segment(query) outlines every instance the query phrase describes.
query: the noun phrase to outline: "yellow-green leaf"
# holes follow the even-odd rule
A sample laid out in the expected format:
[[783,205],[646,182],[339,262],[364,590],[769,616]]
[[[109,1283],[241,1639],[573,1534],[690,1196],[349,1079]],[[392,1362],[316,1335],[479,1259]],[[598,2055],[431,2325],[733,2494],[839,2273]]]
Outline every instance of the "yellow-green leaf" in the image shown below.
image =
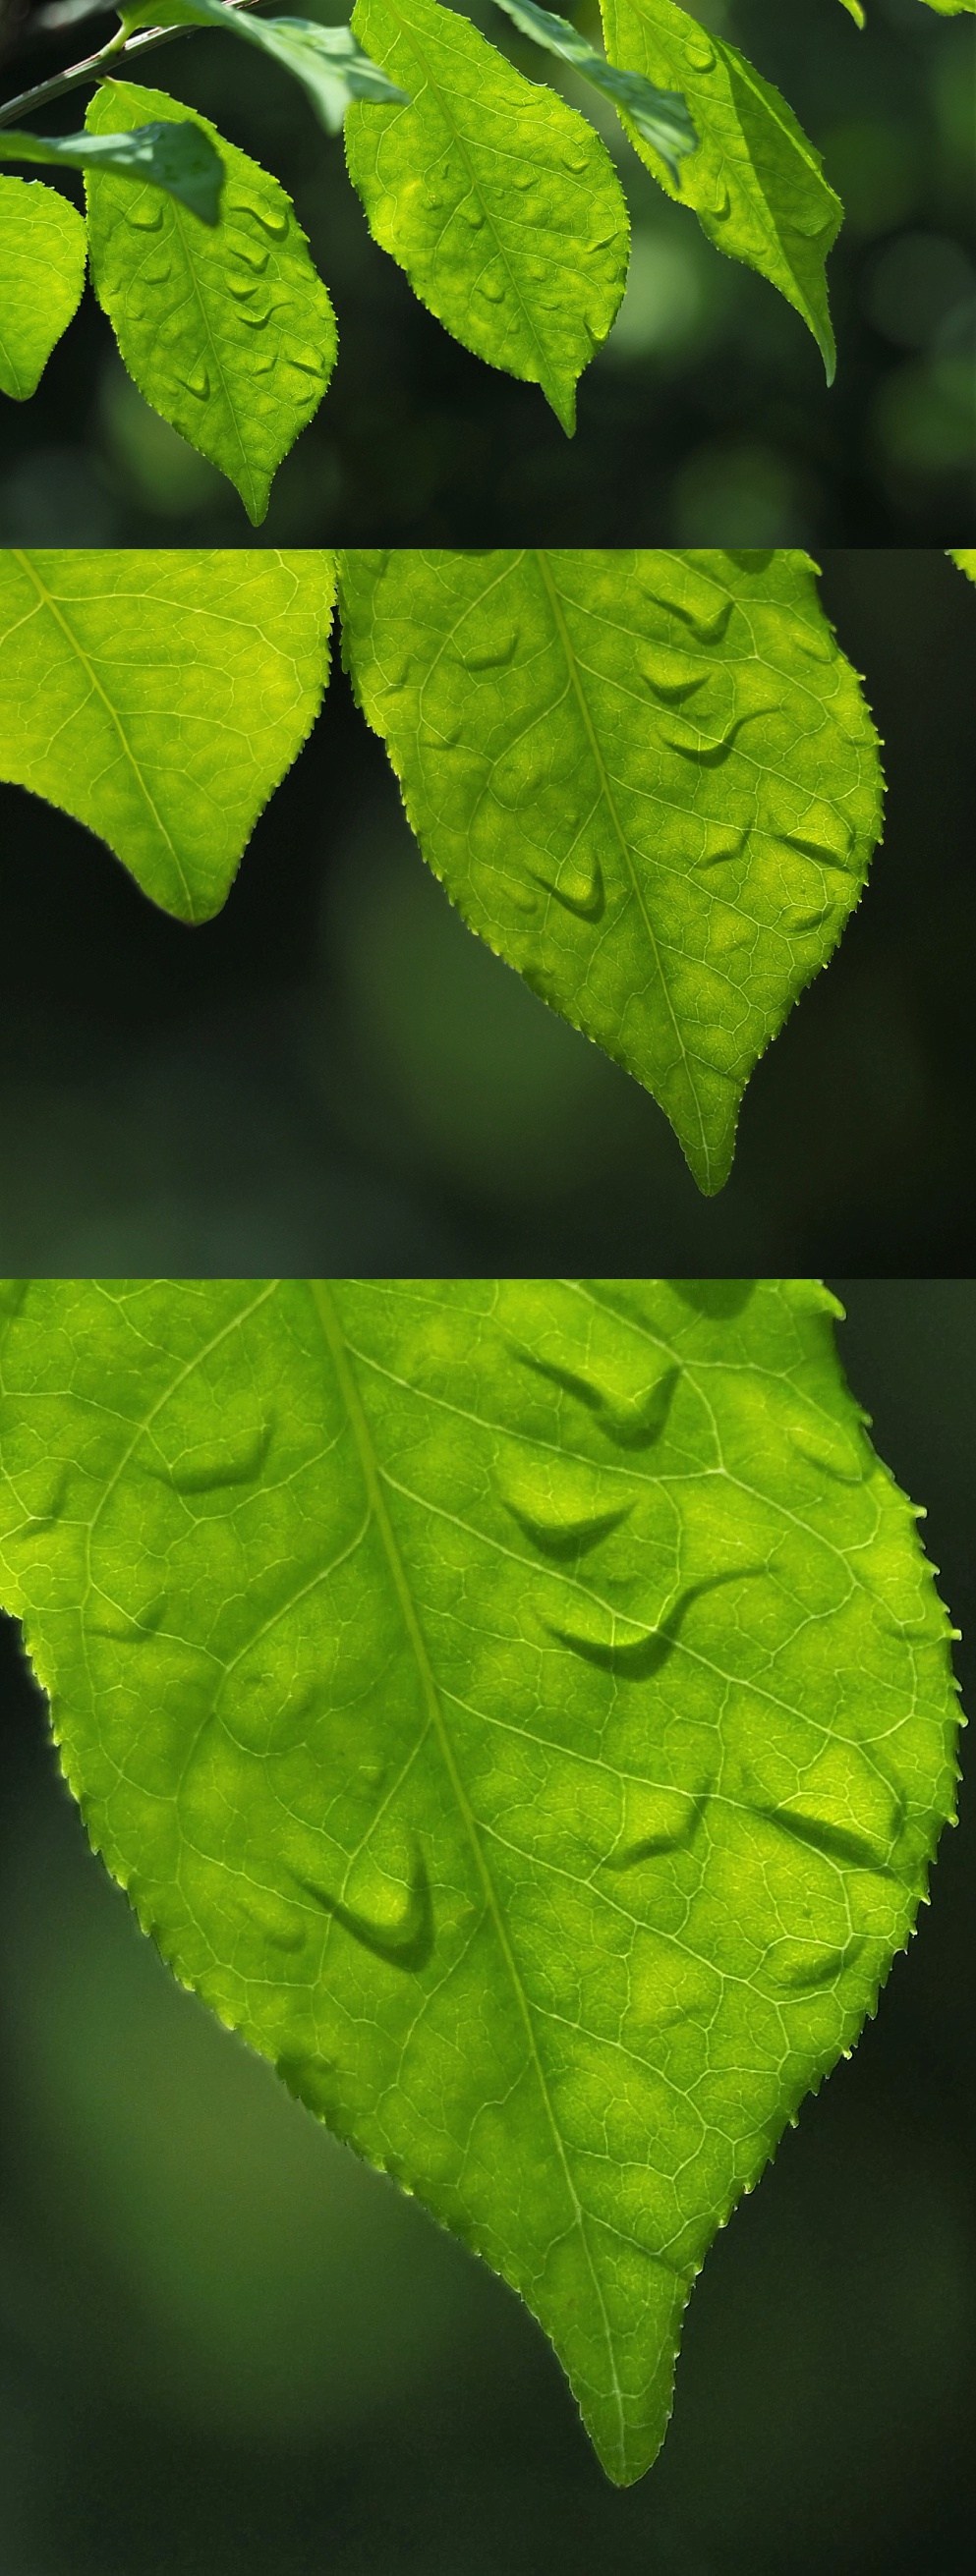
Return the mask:
[[384,737],[424,854],[467,920],[555,1009],[597,1041],[653,1092],[670,1120],[700,1188],[714,1193],[729,1175],[741,1096],[754,1065],[812,975],[827,961],[861,892],[880,825],[881,777],[872,719],[818,604],[812,562],[797,551],[517,550],[346,553],[342,573],[343,647],[367,718]]
[[625,201],[609,155],[589,124],[550,88],[529,82],[462,16],[432,0],[359,0],[352,23],[360,42],[410,96],[408,107],[350,106],[345,119],[346,160],[375,238],[405,269],[415,293],[463,345],[502,370],[540,385],[565,430],[573,432],[577,378],[610,329],[624,290],[630,237]]
[[329,2126],[410,2189],[519,2291],[554,2342],[608,2475],[627,2484],[649,2467],[665,2434],[682,2310],[715,2233],[762,2172],[788,2120],[854,2041],[911,1929],[954,1792],[957,1721],[947,1628],[909,1505],[872,1449],[833,1348],[834,1301],[815,1281],[11,1281],[0,1351],[0,1599],[17,1615],[90,1836],[173,1966]]
[[219,224],[211,231],[158,191],[101,173],[86,177],[92,274],[95,290],[112,323],[123,359],[147,401],[235,484],[254,525],[264,519],[273,472],[319,406],[337,353],[335,321],[327,290],[317,275],[289,198],[282,187],[204,118],[167,95],[115,80],[104,82],[88,110],[87,125],[97,134],[192,117],[216,147],[226,172]]
[[0,549],[0,774],[60,806],[104,839],[155,903],[187,922],[207,919],[222,906],[254,823],[314,723],[328,674],[328,643],[335,584],[334,558],[319,551]]
[[51,187],[4,176],[0,178],[0,390],[19,402],[33,395],[49,356],[76,311],[84,285],[87,249],[84,224],[75,207]]
[[821,351],[829,382],[835,371],[835,346],[828,301],[824,261],[843,220],[843,205],[823,178],[821,158],[785,101],[735,47],[707,31],[672,0],[600,0],[606,45],[610,61],[640,72],[657,85],[683,92],[699,141],[698,151],[680,163],[677,177],[622,110],[618,111],[636,149],[665,192],[694,211],[709,240],[719,249],[753,267],[777,287],[807,323]]

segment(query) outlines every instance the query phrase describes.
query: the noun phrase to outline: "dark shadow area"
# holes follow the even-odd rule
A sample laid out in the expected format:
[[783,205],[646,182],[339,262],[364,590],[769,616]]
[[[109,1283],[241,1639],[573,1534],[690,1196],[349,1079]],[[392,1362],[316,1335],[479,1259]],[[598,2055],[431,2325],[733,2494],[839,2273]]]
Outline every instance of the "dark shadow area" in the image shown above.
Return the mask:
[[[0,2154],[0,2565],[7,2576],[417,2576],[593,2576],[902,2576],[961,2576],[972,2561],[976,2063],[971,1783],[963,1789],[961,1831],[946,1834],[920,1926],[850,2064],[840,2065],[712,2251],[690,2307],[673,2421],[657,2468],[623,2495],[602,2480],[548,2348],[516,2300],[410,2203],[326,2137],[256,2060],[176,1987],[93,1857],[55,1768],[43,1704],[27,1676],[13,1623],[0,1634],[2,2150]],[[840,1342],[855,1391],[873,1414],[875,1443],[909,1493],[927,1502],[926,1541],[963,1638],[957,1667],[972,1706],[976,1620],[976,1289],[972,1281],[831,1281],[849,1307]]]
[[886,747],[888,821],[866,894],[838,949],[752,1077],[731,1181],[715,1201],[701,1199],[663,1116],[638,1086],[548,1010],[463,924],[420,859],[380,744],[361,721],[337,669],[315,734],[261,821],[223,914],[192,932],[155,911],[100,843],[24,791],[2,790],[5,959],[0,1051],[0,1259],[8,1272],[610,1272],[745,1273],[815,1269],[825,1256],[855,1275],[976,1270],[976,1048],[972,994],[976,909],[970,842],[976,593],[935,551],[834,552],[824,557],[824,598],[867,688]]
[[[259,542],[924,545],[964,543],[974,530],[972,352],[976,283],[973,123],[976,110],[976,32],[967,17],[946,20],[916,0],[871,0],[863,35],[837,0],[694,0],[693,16],[736,43],[792,106],[848,211],[828,269],[840,364],[832,390],[807,328],[772,286],[709,246],[692,214],[668,200],[630,149],[611,107],[516,32],[489,0],[472,0],[470,14],[528,77],[557,85],[597,125],[614,157],[632,214],[633,252],[627,298],[608,341],[581,381],[577,437],[568,442],[537,388],[517,383],[465,353],[416,300],[397,265],[372,242],[337,139],[323,135],[293,81],[242,45],[200,32],[127,67],[133,77],[195,104],[289,188],[339,316],[340,360],[322,408],[279,473]],[[29,405],[0,400],[0,542],[39,544],[251,543],[244,509],[231,488],[151,412],[127,377],[90,291]],[[110,21],[97,18],[5,59],[4,96],[86,55],[108,35]],[[80,91],[47,112],[47,131],[76,131],[88,93]],[[306,15],[344,19],[348,0],[303,0]],[[597,0],[583,0],[577,22],[599,44]],[[81,181],[58,180],[79,201]]]

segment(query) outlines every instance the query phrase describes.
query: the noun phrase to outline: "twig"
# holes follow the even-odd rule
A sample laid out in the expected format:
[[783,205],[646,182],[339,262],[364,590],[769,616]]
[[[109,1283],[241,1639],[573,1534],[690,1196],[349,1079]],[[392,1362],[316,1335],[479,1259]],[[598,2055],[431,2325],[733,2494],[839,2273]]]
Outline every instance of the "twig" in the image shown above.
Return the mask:
[[[123,60],[137,51],[148,50],[199,30],[190,25],[177,26],[141,31],[126,39],[121,29],[102,49],[80,63],[0,105],[0,127],[13,124],[19,125],[24,118],[80,86],[98,82],[103,65],[116,60]],[[248,9],[258,6],[258,0],[228,0],[228,5]]]

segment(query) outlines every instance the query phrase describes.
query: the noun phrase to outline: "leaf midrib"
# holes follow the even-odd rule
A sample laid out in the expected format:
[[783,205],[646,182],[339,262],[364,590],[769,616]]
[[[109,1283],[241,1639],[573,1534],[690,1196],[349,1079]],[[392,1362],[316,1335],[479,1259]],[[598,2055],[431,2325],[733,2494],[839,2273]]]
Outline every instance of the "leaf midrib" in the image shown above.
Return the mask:
[[308,1282],[324,1339],[336,1373],[365,1484],[437,1742],[469,1844],[485,1902],[526,2035],[531,2066],[537,2080],[545,2116],[588,2267],[606,2341],[619,2426],[619,2454],[622,2467],[626,2464],[626,2440],[622,2398],[609,2319],[587,2236],[585,2217],[574,2183],[538,2049],[529,2004],[474,1816],[448,1734],[441,1697],[385,1498],[382,1472],[354,1372],[343,1326],[328,1283],[314,1280]]
[[711,1179],[712,1162],[698,1093],[691,1070],[691,1060],[678,1022],[664,970],[660,949],[634,866],[630,845],[620,818],[563,609],[546,550],[535,549],[535,557],[548,598],[572,686],[579,707],[597,771],[601,791],[622,855],[637,905],[645,927],[660,987],[668,1012],[698,1120],[704,1168]]

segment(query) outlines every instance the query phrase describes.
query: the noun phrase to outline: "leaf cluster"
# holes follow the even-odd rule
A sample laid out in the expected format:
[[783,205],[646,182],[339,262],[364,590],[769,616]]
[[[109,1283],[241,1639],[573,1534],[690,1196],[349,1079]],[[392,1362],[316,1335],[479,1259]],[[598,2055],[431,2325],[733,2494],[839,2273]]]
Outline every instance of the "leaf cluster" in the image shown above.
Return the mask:
[[[321,128],[344,132],[347,167],[375,240],[402,266],[415,293],[468,350],[542,390],[567,433],[573,432],[577,379],[611,328],[626,286],[630,222],[615,163],[590,121],[553,88],[527,76],[457,10],[436,0],[358,0],[349,27],[253,14],[250,0],[130,0],[117,33],[96,57],[0,108],[0,157],[84,171],[87,220],[34,182],[0,178],[0,388],[19,401],[31,394],[81,295],[86,263],[125,363],[148,403],[235,484],[254,525],[264,517],[272,474],[323,398],[337,357],[336,317],[289,198],[279,182],[178,99],[118,76],[132,55],[203,25],[250,46],[297,83]],[[824,265],[844,214],[815,149],[781,95],[734,46],[708,33],[678,0],[600,0],[605,52],[536,0],[496,0],[538,65],[540,47],[613,106],[625,136],[666,193],[694,213],[711,243],[769,280],[808,325],[831,379],[836,361]],[[97,84],[83,134],[43,138],[25,130],[23,117],[84,82]],[[927,0],[948,15],[976,0]]]

